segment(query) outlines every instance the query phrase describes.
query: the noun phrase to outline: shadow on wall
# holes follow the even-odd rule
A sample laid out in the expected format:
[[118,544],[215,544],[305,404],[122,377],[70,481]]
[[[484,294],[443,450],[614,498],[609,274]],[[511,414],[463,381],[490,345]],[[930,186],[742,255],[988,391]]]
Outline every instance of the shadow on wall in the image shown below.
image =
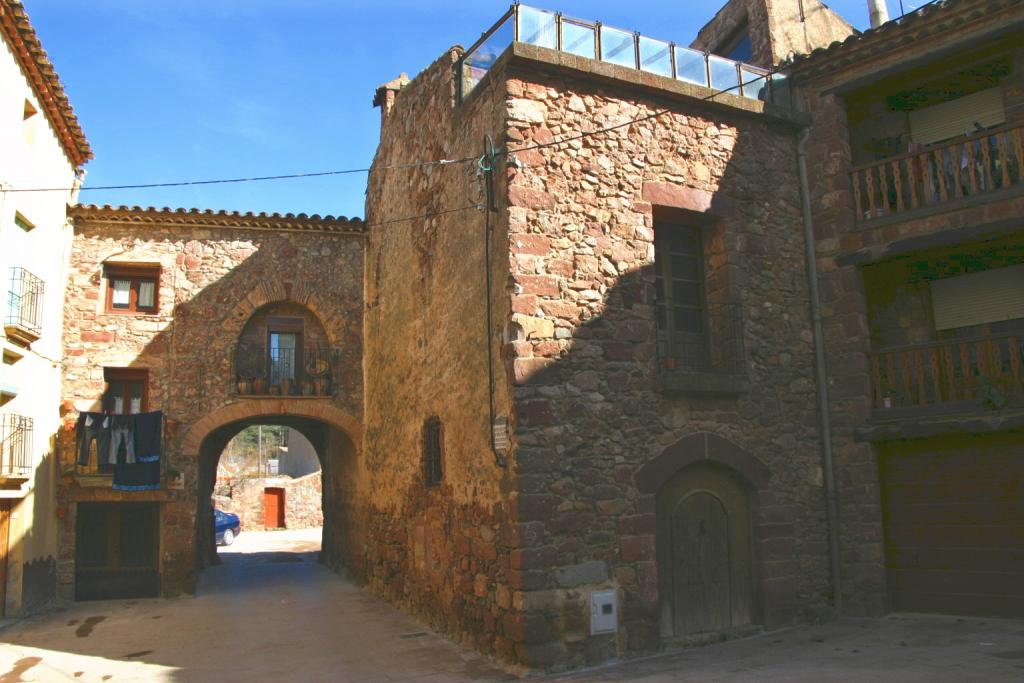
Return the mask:
[[[698,634],[729,632],[756,624],[781,625],[829,611],[828,560],[814,386],[813,352],[793,134],[754,120],[736,121],[708,112],[675,122],[663,116],[656,130],[618,134],[613,145],[591,144],[610,161],[599,171],[601,187],[619,187],[619,192],[593,192],[582,202],[569,169],[582,162],[569,151],[553,151],[510,176],[529,205],[513,215],[511,242],[516,320],[507,350],[510,378],[515,386],[519,525],[526,565],[514,578],[524,595],[524,622],[530,632],[518,656],[533,667],[580,667]],[[617,634],[592,635],[590,594],[598,590],[614,590],[620,606]],[[679,166],[700,161],[712,181],[681,185]],[[547,87],[602,102],[603,91],[587,92],[553,79],[537,79]],[[726,148],[715,141],[732,124],[739,130]],[[539,189],[532,168],[543,168],[545,192]],[[524,146],[535,141],[536,127],[522,135]],[[646,160],[640,172],[633,158]]]
[[[79,408],[97,409],[105,387],[101,368],[131,368],[145,371],[148,401],[145,410],[163,410],[166,419],[161,490],[120,492],[109,489],[63,484],[59,504],[69,510],[61,523],[60,571],[67,591],[75,573],[75,503],[81,501],[160,502],[159,546],[162,592],[167,596],[194,589],[196,573],[213,554],[211,496],[217,460],[225,442],[241,427],[285,414],[279,422],[296,427],[315,443],[325,466],[324,511],[332,511],[340,496],[343,461],[356,447],[345,431],[358,437],[362,398],[361,279],[362,243],[358,235],[230,230],[195,230],[204,239],[189,239],[192,229],[147,232],[150,241],[139,243],[140,227],[85,221],[76,228],[72,278],[68,294],[71,322],[64,338],[73,362],[65,377],[65,396]],[[334,355],[333,396],[249,397],[240,394],[234,371],[238,345],[247,321],[271,303],[304,308],[325,330]],[[161,262],[159,315],[97,315],[96,292],[104,292],[103,260]],[[74,415],[65,418],[62,472],[74,472]],[[341,563],[333,529],[345,515],[328,514],[324,548],[334,567]],[[111,242],[135,246],[109,257]],[[337,268],[323,268],[324,259],[333,259]],[[196,425],[206,425],[204,433],[196,435]]]

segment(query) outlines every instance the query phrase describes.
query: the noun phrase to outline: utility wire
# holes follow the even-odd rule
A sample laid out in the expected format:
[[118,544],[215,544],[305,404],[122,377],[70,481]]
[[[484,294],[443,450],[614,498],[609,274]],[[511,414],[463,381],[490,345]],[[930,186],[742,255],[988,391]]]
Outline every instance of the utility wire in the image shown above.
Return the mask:
[[[148,183],[78,187],[80,191],[135,189],[196,186],[252,182],[304,178],[334,176],[362,173],[368,173],[371,169],[367,167],[350,169],[250,177],[185,181],[178,181],[158,183]],[[450,165],[477,161],[477,156],[452,159],[445,159],[399,164],[381,167],[380,171],[398,169],[415,168],[436,165]],[[75,189],[67,187],[54,187],[50,188],[0,188],[0,192],[17,193],[40,192],[69,192]]]
[[[77,188],[80,191],[164,188],[228,184],[345,175],[371,172],[371,167],[349,169],[276,175],[204,180],[95,186]],[[646,115],[597,130],[585,131],[547,143],[539,143],[512,150],[506,147],[495,151],[495,156],[507,155],[511,153],[548,148],[616,130],[638,123],[658,118],[672,112],[672,109],[662,109]],[[406,163],[380,167],[379,171],[423,167],[435,165],[449,165],[479,161],[479,157],[472,156],[453,159],[445,159]],[[720,95],[763,80],[781,72],[784,68],[775,68],[758,77],[712,93],[699,99],[702,101],[710,101]],[[69,192],[75,188],[33,188],[5,189],[0,186],[0,193],[48,192],[52,191]]]

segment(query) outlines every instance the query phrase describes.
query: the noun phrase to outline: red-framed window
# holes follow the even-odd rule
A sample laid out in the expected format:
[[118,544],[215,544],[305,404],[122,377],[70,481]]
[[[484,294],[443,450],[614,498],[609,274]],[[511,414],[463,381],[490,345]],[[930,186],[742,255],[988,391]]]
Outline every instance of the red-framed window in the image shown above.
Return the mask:
[[104,376],[106,383],[106,389],[103,398],[103,408],[105,412],[116,414],[134,414],[148,411],[148,370],[131,368],[104,368]]
[[105,267],[106,293],[106,311],[112,313],[157,313],[159,302],[160,265],[120,264],[109,264]]

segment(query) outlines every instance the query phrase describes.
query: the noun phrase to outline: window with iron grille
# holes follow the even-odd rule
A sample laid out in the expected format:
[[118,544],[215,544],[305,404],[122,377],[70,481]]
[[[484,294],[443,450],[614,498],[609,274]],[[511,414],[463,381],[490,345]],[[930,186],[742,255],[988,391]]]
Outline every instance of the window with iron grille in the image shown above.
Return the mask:
[[42,280],[25,269],[12,266],[8,294],[8,308],[5,320],[5,325],[18,327],[29,332],[38,337],[42,330],[42,309],[44,290],[44,284]]
[[656,304],[658,355],[664,369],[702,372],[741,373],[745,371],[745,356],[743,347],[741,307],[733,303],[710,303],[708,295],[710,289],[720,293],[723,287],[712,288],[708,287],[707,260],[702,227],[681,222],[655,222],[655,239]]
[[440,484],[443,476],[442,463],[443,441],[442,426],[439,418],[433,417],[426,420],[423,429],[423,463],[425,482],[427,486],[435,486]]
[[0,476],[7,477],[26,477],[31,474],[32,458],[32,447],[33,419],[19,415],[6,413],[0,415]]

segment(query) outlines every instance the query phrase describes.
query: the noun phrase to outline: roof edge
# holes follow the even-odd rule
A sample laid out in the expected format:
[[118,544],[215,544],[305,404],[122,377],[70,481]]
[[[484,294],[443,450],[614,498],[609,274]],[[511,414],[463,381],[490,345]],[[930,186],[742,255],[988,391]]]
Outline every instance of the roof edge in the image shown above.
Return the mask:
[[61,81],[41,44],[20,0],[0,0],[0,31],[6,39],[53,127],[58,139],[75,167],[80,167],[94,157],[91,148],[72,108]]
[[222,210],[201,209],[140,207],[80,204],[69,209],[69,216],[76,221],[141,225],[270,230],[286,230],[351,234],[364,234],[367,229],[366,223],[360,218],[339,217],[288,213],[284,214],[272,213],[235,212]]

